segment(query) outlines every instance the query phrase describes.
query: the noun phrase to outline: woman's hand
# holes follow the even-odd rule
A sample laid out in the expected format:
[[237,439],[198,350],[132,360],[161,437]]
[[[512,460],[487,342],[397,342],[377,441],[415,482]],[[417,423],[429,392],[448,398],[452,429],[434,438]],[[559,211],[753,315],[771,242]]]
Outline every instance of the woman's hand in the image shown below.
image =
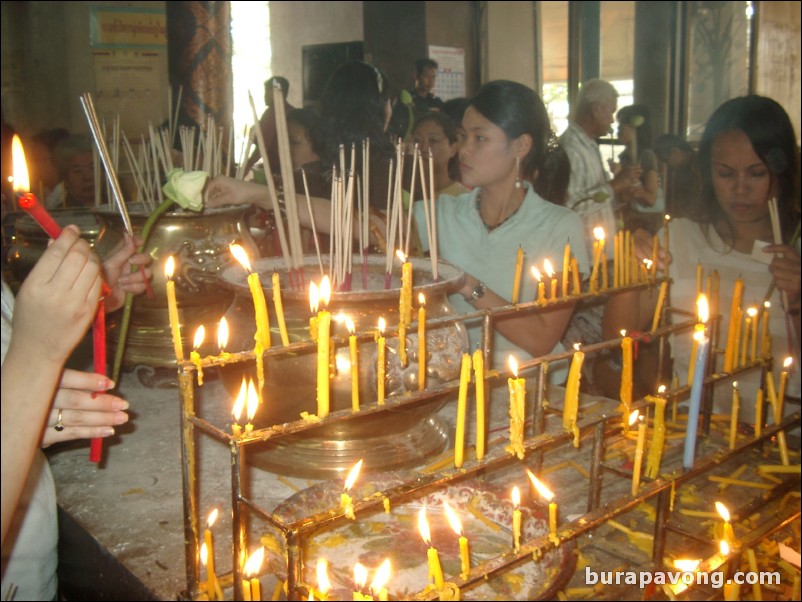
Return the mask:
[[769,268],[777,288],[786,293],[790,310],[799,310],[802,299],[802,277],[799,272],[802,267],[799,254],[794,247],[787,245],[770,245],[763,248],[763,252],[775,254]]
[[268,207],[268,187],[252,182],[247,182],[224,176],[218,175],[207,183],[205,194],[205,206],[212,208],[230,205],[255,204]]
[[123,305],[127,293],[140,294],[146,290],[145,278],[150,279],[152,275],[150,268],[132,271],[132,267],[147,266],[151,261],[151,257],[145,253],[136,253],[136,249],[144,242],[139,238],[133,238],[126,233],[123,241],[102,263],[103,272],[106,282],[112,291],[104,300],[107,312],[114,311]]
[[[114,427],[128,421],[128,415],[124,412],[129,406],[128,402],[114,395],[104,393],[115,385],[104,375],[65,369],[55,396],[44,431],[41,446],[46,447],[56,443],[80,439],[107,437],[114,434]],[[63,431],[54,429],[60,418]]]
[[[639,266],[645,259],[652,260],[653,256],[654,235],[643,229],[636,229],[632,235],[634,240],[635,256]],[[671,256],[658,243],[657,258],[657,270],[664,270],[671,262]]]

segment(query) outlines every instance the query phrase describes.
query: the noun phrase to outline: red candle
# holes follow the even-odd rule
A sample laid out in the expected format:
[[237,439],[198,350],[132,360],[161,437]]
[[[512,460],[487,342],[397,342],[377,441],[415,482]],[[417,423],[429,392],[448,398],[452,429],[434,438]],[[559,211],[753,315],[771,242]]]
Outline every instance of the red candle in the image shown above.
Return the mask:
[[[95,372],[99,374],[106,375],[106,360],[107,356],[106,349],[105,308],[105,304],[101,301],[98,305],[98,309],[94,320],[93,331],[94,367]],[[98,463],[102,460],[103,438],[92,438],[90,444],[90,462]]]

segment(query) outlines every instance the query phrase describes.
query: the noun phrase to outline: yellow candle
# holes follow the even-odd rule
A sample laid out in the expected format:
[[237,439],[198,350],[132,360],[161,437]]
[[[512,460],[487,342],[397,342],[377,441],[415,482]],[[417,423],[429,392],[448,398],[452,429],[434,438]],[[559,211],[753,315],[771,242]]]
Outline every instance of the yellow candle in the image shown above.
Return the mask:
[[[329,415],[330,390],[330,337],[331,315],[329,311],[322,309],[317,313],[318,323],[317,356],[317,400],[318,418],[324,418]],[[328,276],[324,276],[320,288],[320,297],[323,307],[327,306],[330,298],[330,284]]]
[[572,294],[577,295],[581,294],[581,274],[578,267],[578,263],[576,257],[572,257],[571,260],[572,290]]
[[622,233],[618,232],[614,236],[614,247],[613,270],[613,284],[614,288],[618,288],[621,284],[620,272],[621,266],[621,237]]
[[426,338],[426,321],[425,298],[423,293],[419,293],[418,326],[418,390],[425,390],[426,384],[427,351]]
[[461,567],[461,578],[466,581],[470,575],[470,558],[469,547],[467,538],[463,535],[461,522],[455,511],[451,508],[447,501],[444,501],[443,505],[447,519],[450,525],[459,538],[460,561]]
[[168,313],[176,359],[181,362],[184,359],[183,348],[180,331],[180,325],[178,313],[175,289],[175,285],[172,279],[174,271],[174,259],[171,255],[167,260],[165,265],[166,287],[168,306]]
[[731,308],[729,315],[728,333],[723,366],[723,371],[729,373],[734,369],[735,365],[737,349],[737,329],[740,323],[738,313],[739,315],[744,286],[744,281],[740,278],[735,280],[732,297]]
[[206,551],[207,587],[207,591],[209,595],[210,599],[216,599],[215,593],[217,588],[216,580],[214,551],[213,540],[211,529],[217,518],[219,513],[218,509],[214,508],[210,513],[207,519],[207,523],[204,532],[204,543]]
[[241,584],[243,595],[243,600],[246,602],[251,602],[252,598],[250,582],[248,579],[242,579]]
[[771,347],[768,327],[769,317],[769,312],[771,305],[769,301],[765,301],[761,319],[761,356],[765,357],[770,354]]
[[428,548],[427,553],[429,580],[433,578],[435,589],[440,590],[443,588],[444,582],[443,574],[438,555],[437,550],[432,546],[430,532],[428,522],[426,518],[426,511],[425,506],[420,509],[418,516],[418,525],[421,536]]
[[290,344],[283,308],[283,304],[280,285],[280,278],[278,273],[274,272],[272,275],[272,290],[274,306],[276,314],[276,318],[279,328],[281,340],[283,345],[286,346]]
[[244,593],[247,591],[250,595],[250,599],[254,602],[259,602],[262,600],[261,593],[261,584],[258,576],[263,562],[265,551],[264,547],[261,547],[249,557],[244,567],[244,574],[251,579],[243,579],[242,584]]
[[509,365],[513,376],[508,379],[509,399],[510,433],[510,443],[505,449],[522,460],[525,452],[523,443],[524,435],[525,413],[525,379],[517,377],[517,362],[513,356],[509,356]]
[[565,243],[563,261],[562,284],[561,293],[563,297],[567,297],[569,294],[569,278],[570,266],[571,252],[570,243]]
[[524,252],[521,246],[519,245],[516,256],[516,260],[513,285],[511,303],[514,305],[518,303],[523,266]]
[[476,417],[476,460],[482,460],[485,452],[486,429],[485,424],[485,391],[484,368],[484,357],[481,350],[477,349],[473,355],[473,364],[475,377]]
[[754,363],[758,358],[757,353],[758,331],[758,310],[755,306],[747,308],[747,318],[751,325],[751,329],[748,334],[751,343],[749,357],[749,361]]
[[384,318],[379,318],[378,325],[377,350],[377,404],[382,406],[385,402],[385,381],[386,359],[386,343],[384,335],[386,324]]
[[554,493],[543,483],[528,469],[526,469],[529,479],[537,493],[549,502],[549,528],[550,538],[555,544],[560,542],[557,535],[558,518],[556,501],[554,503]]
[[609,288],[608,275],[608,257],[606,251],[602,253],[602,265],[601,269],[602,277],[602,290],[606,290]]
[[555,276],[555,272],[551,263],[549,259],[544,259],[544,270],[550,279],[550,300],[557,300],[557,280]]
[[653,401],[655,406],[654,425],[651,441],[644,474],[649,478],[654,479],[658,477],[664,447],[666,430],[665,423],[665,410],[667,401],[664,395],[665,390],[665,386],[661,385],[658,391],[658,397],[647,396],[648,401]]
[[595,294],[598,290],[598,276],[601,265],[601,260],[604,244],[604,229],[600,227],[596,227],[594,230],[594,234],[595,240],[593,244],[593,264],[590,279],[590,292]]
[[738,422],[740,406],[740,397],[738,389],[738,382],[733,382],[731,418],[730,422],[729,445],[729,449],[732,450],[735,448],[737,433]]
[[763,417],[764,393],[762,388],[758,388],[756,395],[755,408],[755,437],[759,437],[762,435]]
[[658,254],[659,244],[657,235],[653,235],[653,240],[652,253],[650,269],[651,271],[650,276],[652,281],[656,281],[656,274],[658,259]]
[[310,340],[317,342],[318,334],[318,320],[317,316],[320,294],[318,285],[313,280],[310,285],[310,310],[312,315],[309,320],[309,326]]
[[[667,213],[664,217],[663,228],[663,234],[664,238],[663,247],[665,254],[670,257],[670,245],[669,225],[671,218]],[[665,277],[668,277],[669,271],[669,263],[667,259],[664,268],[664,273]]]
[[400,320],[398,326],[398,354],[399,360],[402,366],[406,367],[408,363],[408,359],[406,345],[406,325],[403,320]]
[[[793,361],[791,357],[788,357],[784,360],[783,369],[780,376],[780,382],[774,412],[774,423],[779,424],[782,420],[783,416],[784,400],[789,376],[788,371]],[[790,463],[785,430],[778,432],[777,437],[780,449],[781,464],[789,467]]]
[[340,507],[344,512],[345,516],[351,520],[355,520],[355,516],[353,506],[353,499],[348,495],[348,491],[353,487],[359,475],[359,473],[363,464],[363,460],[361,458],[351,469],[345,481],[343,492],[341,495],[340,503]]
[[743,331],[743,311],[741,307],[738,307],[735,317],[731,316],[730,319],[736,322],[734,342],[734,362],[733,369],[738,368],[741,364],[739,351],[741,348],[741,343]]
[[646,423],[636,410],[633,414],[635,415],[635,419],[638,420],[638,429],[633,471],[631,492],[632,496],[637,495],[640,481],[643,454],[646,432]]
[[740,365],[746,365],[748,356],[747,353],[749,345],[749,338],[752,328],[752,319],[747,310],[744,320],[741,339],[741,354]]
[[[747,557],[749,568],[753,575],[759,575],[756,557],[754,550],[750,548],[747,551]],[[759,580],[757,580],[752,586],[753,596],[753,600],[762,600],[762,589]],[[793,597],[793,596],[789,599],[799,599],[799,596]]]
[[463,352],[462,357],[459,386],[457,415],[455,441],[454,456],[455,467],[459,468],[463,465],[464,455],[465,424],[466,416],[467,393],[470,379],[471,363],[471,356]]
[[715,505],[717,511],[724,521],[723,526],[723,535],[722,540],[729,546],[735,545],[736,541],[730,519],[730,514],[728,508],[722,503],[716,500]]
[[369,587],[370,591],[376,596],[378,596],[378,601],[387,601],[389,597],[388,591],[385,585],[389,580],[391,568],[390,563],[390,559],[386,558],[379,567],[374,578]]
[[579,447],[579,431],[576,424],[578,409],[579,390],[582,366],[584,361],[584,354],[580,349],[579,344],[575,344],[575,352],[573,356],[566,385],[563,420],[563,429],[574,434],[574,439],[573,443],[574,447]]
[[537,287],[537,303],[541,305],[545,304],[546,300],[545,291],[545,286],[540,272],[537,268],[533,266],[531,270],[533,276],[536,280],[538,284]]
[[356,412],[360,410],[359,387],[359,365],[357,339],[355,335],[355,326],[352,318],[347,318],[346,323],[347,328],[350,334],[349,339],[350,364],[352,411]]
[[200,355],[198,350],[203,343],[205,336],[205,327],[201,324],[196,331],[193,344],[193,350],[190,354],[190,361],[196,366],[198,387],[203,384],[203,372]]
[[514,486],[512,490],[513,516],[513,550],[516,554],[520,549],[521,523],[522,519],[521,512],[519,508],[520,504],[520,492],[517,486]]
[[620,396],[622,412],[622,421],[624,425],[624,432],[628,431],[628,419],[631,410],[632,396],[633,360],[632,339],[626,335],[626,330],[621,330],[622,340],[621,346],[622,354],[622,367],[620,389]]
[[663,308],[667,294],[668,288],[668,281],[664,280],[660,286],[657,302],[654,313],[651,330],[654,331],[658,328],[662,314]]
[[622,285],[627,286],[631,283],[632,273],[631,275],[632,261],[630,252],[631,242],[631,230],[624,230],[623,257],[623,270]]
[[403,322],[405,326],[410,326],[412,319],[412,286],[413,282],[412,269],[412,264],[408,262],[406,256],[399,250],[397,253],[402,262],[402,284],[399,305],[399,312],[400,316],[399,321]]

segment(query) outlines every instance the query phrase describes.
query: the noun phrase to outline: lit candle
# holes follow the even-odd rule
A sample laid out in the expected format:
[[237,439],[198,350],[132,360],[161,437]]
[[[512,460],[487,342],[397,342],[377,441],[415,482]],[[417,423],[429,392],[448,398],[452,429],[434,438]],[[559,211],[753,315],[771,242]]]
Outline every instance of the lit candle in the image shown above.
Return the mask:
[[373,580],[370,585],[369,588],[373,595],[378,597],[379,602],[387,601],[389,597],[388,591],[386,587],[390,577],[391,569],[390,559],[386,558],[381,564],[377,570]]
[[770,301],[765,301],[761,319],[761,356],[765,357],[770,354],[771,346],[768,326],[769,318],[769,313],[771,305]]
[[357,562],[354,567],[354,583],[355,587],[353,593],[353,598],[354,602],[369,601],[373,598],[363,593],[367,581],[368,571],[361,563]]
[[557,280],[555,277],[555,272],[551,263],[549,259],[544,259],[544,270],[550,279],[550,300],[556,300],[557,296]]
[[210,513],[207,519],[206,527],[204,531],[204,544],[206,551],[207,588],[207,592],[211,600],[216,599],[216,591],[218,587],[215,571],[215,559],[213,541],[211,529],[217,518],[219,513],[218,509],[214,508]]
[[631,276],[632,260],[630,252],[631,242],[631,230],[625,230],[623,234],[622,265],[622,286],[628,286],[631,282]]
[[355,334],[355,324],[350,317],[346,319],[346,324],[349,334],[350,371],[351,381],[351,385],[352,411],[356,412],[360,410],[359,387],[359,366],[358,353],[357,338]]
[[476,460],[483,460],[485,449],[486,430],[485,423],[485,391],[484,368],[484,357],[481,350],[477,349],[473,355],[473,363],[475,378],[476,418]]
[[203,384],[203,372],[200,355],[198,350],[203,343],[205,336],[205,327],[201,324],[196,331],[193,343],[193,349],[190,354],[190,361],[196,366],[198,387]]
[[30,190],[30,182],[23,147],[19,136],[15,134],[12,138],[11,150],[12,154],[13,178],[13,187],[14,193],[20,195],[19,204],[40,226],[54,240],[59,237],[62,229],[59,225],[39,202],[35,195]]
[[606,290],[609,288],[608,275],[608,258],[607,253],[605,250],[602,254],[602,264],[601,268],[602,278],[602,290]]
[[463,352],[462,356],[459,387],[456,426],[454,457],[455,468],[459,468],[463,465],[464,455],[465,423],[466,419],[467,392],[470,380],[471,364],[471,355]]
[[243,376],[241,387],[232,409],[232,416],[233,420],[231,426],[232,432],[235,437],[241,436],[242,430],[239,421],[246,403],[247,395],[247,385],[246,378]]
[[252,379],[249,379],[247,393],[247,422],[245,428],[245,433],[249,434],[254,430],[253,420],[256,411],[260,403],[260,398]]
[[590,279],[590,291],[592,294],[598,292],[598,276],[601,265],[601,259],[604,247],[605,233],[603,227],[594,227],[594,234],[595,240],[593,244],[593,264]]
[[658,328],[662,314],[662,312],[668,290],[668,281],[664,280],[660,286],[658,297],[654,312],[651,330],[654,331]]
[[562,284],[561,293],[563,297],[567,297],[569,294],[569,288],[568,288],[571,257],[571,252],[570,243],[565,243],[563,261]]
[[[784,401],[789,375],[789,370],[793,362],[792,357],[786,357],[783,364],[783,369],[780,376],[779,388],[773,410],[775,424],[779,424],[782,420],[783,415]],[[790,463],[786,439],[786,432],[783,430],[778,432],[777,437],[780,449],[781,464],[789,467]]]
[[537,282],[537,297],[536,299],[538,304],[545,304],[546,300],[545,293],[545,285],[542,278],[540,271],[536,267],[532,266],[531,271],[533,276]]
[[758,357],[757,354],[758,330],[758,309],[753,306],[747,309],[748,320],[751,324],[751,329],[749,333],[751,344],[749,356],[749,361],[756,361]]
[[218,325],[217,338],[219,353],[218,357],[224,362],[228,359],[229,355],[225,350],[227,345],[229,334],[229,329],[226,317],[222,317]]
[[735,317],[730,316],[730,320],[735,320],[736,326],[735,325],[734,348],[734,360],[733,369],[736,369],[741,366],[739,350],[741,349],[741,344],[743,328],[743,311],[741,307],[738,307]]
[[385,381],[386,359],[386,343],[384,333],[386,326],[385,318],[381,317],[378,322],[377,353],[377,404],[382,406],[385,402]]
[[402,366],[406,366],[407,362],[405,334],[406,327],[410,326],[412,319],[412,264],[408,261],[406,255],[398,249],[397,254],[402,263],[402,270],[401,289],[399,303],[399,356]]
[[[692,468],[694,463],[698,422],[702,391],[705,378],[707,356],[709,347],[709,341],[705,331],[701,330],[694,334],[697,341],[697,353],[694,376],[691,386],[690,398],[683,458],[683,467],[688,470]],[[697,303],[698,308],[699,322],[705,325],[708,319],[708,311],[707,298],[701,294]]]
[[524,252],[520,244],[517,251],[514,276],[511,303],[514,305],[518,303],[522,275]]
[[286,346],[290,343],[284,314],[280,283],[280,275],[275,271],[272,275],[272,289],[273,299],[277,322],[279,327],[280,335],[283,345]]
[[703,337],[706,327],[706,323],[698,322],[695,326],[693,335],[689,362],[688,367],[687,382],[690,386],[694,379],[699,342],[700,337]]
[[456,513],[445,500],[443,505],[447,519],[452,529],[457,534],[459,543],[461,570],[461,578],[466,581],[470,575],[470,557],[468,541],[463,534],[461,521]]
[[549,504],[549,536],[551,541],[556,544],[560,542],[557,536],[557,505],[554,500],[555,496],[553,492],[543,483],[528,469],[526,469],[528,475],[531,482],[538,494],[544,498]]
[[[671,218],[667,213],[664,217],[663,228],[663,235],[664,239],[663,246],[664,251],[668,258],[670,255],[670,248],[669,246],[670,242],[669,225]],[[664,275],[667,279],[669,272],[669,262],[667,259],[664,266]]]
[[[572,257],[571,262],[572,288],[572,294],[577,295],[581,294],[581,274],[579,270],[578,263],[576,257]],[[604,264],[606,267],[606,258]]]
[[355,516],[353,506],[353,499],[348,495],[348,491],[353,487],[357,479],[363,463],[362,458],[351,468],[344,484],[343,494],[341,494],[340,507],[344,512],[345,516],[351,520],[355,520]]
[[666,387],[660,384],[657,397],[646,397],[651,401],[653,401],[655,406],[654,427],[644,474],[649,478],[656,479],[659,473],[664,446],[666,429],[665,424],[665,410],[667,401],[664,395]]
[[640,264],[641,270],[641,282],[649,282],[649,275],[651,271],[652,267],[652,260],[648,258],[644,258]]
[[317,358],[317,401],[318,417],[322,419],[327,417],[329,413],[330,389],[330,337],[331,315],[325,308],[329,303],[331,291],[329,279],[327,275],[322,278],[320,289],[320,299],[322,308],[318,312],[317,317],[318,321]]
[[324,558],[319,558],[317,562],[316,569],[318,588],[318,595],[320,600],[328,600],[328,593],[331,588],[331,583],[327,573],[328,561]]
[[513,513],[512,517],[513,525],[513,549],[514,553],[518,553],[520,549],[521,526],[522,518],[520,508],[520,492],[518,486],[513,486],[511,495],[513,506]]
[[581,350],[579,344],[574,344],[575,352],[573,356],[566,384],[564,405],[563,422],[563,429],[574,434],[573,446],[578,448],[579,444],[579,431],[576,424],[578,412],[578,403],[581,374],[585,354]]
[[631,427],[638,420],[638,429],[636,447],[633,467],[633,471],[631,493],[633,497],[637,494],[640,482],[642,461],[646,432],[646,424],[639,412],[635,409],[630,416],[629,423]]
[[425,296],[419,292],[418,301],[419,299],[418,320],[418,390],[423,391],[426,385],[427,346],[426,345],[426,323]]
[[180,325],[176,299],[175,284],[172,279],[173,278],[175,262],[173,256],[169,256],[165,264],[166,287],[168,306],[168,313],[175,355],[178,361],[183,361],[184,357],[183,348],[180,331]]
[[741,345],[740,361],[738,365],[746,365],[748,356],[749,342],[749,338],[752,328],[752,320],[748,308],[744,316],[744,322],[741,331],[742,335],[740,339]]
[[440,564],[438,551],[432,546],[429,525],[426,516],[426,510],[424,505],[420,510],[418,516],[418,525],[419,531],[424,542],[428,547],[427,554],[429,579],[433,579],[435,588],[438,591],[443,589],[444,581],[442,569]]
[[526,391],[524,378],[518,378],[518,364],[514,357],[510,355],[508,361],[512,376],[508,379],[509,399],[510,433],[510,443],[505,449],[519,458],[523,459],[525,450],[523,445],[525,417],[525,399]]
[[[264,558],[265,551],[264,547],[261,547],[249,557],[244,568],[244,572],[247,578],[242,580],[242,585],[243,593],[249,592],[250,598],[253,602],[260,602],[262,598],[261,595],[261,583],[258,575],[262,565]],[[244,599],[248,600],[247,595]]]
[[310,291],[309,295],[311,316],[309,320],[309,324],[310,340],[317,342],[318,334],[318,319],[317,315],[320,293],[318,285],[313,280],[310,284]]
[[735,448],[737,433],[738,422],[740,406],[740,398],[737,380],[732,385],[732,402],[730,426],[729,441],[729,449],[732,450]]
[[630,415],[632,399],[633,359],[632,341],[631,337],[628,337],[625,330],[621,330],[622,340],[621,344],[622,356],[622,367],[620,389],[620,398],[621,402],[624,427],[624,432],[628,432],[629,424],[627,419]]
[[209,552],[208,547],[206,542],[201,544],[199,552],[201,563],[205,568],[207,575],[207,580],[205,586],[207,593],[208,600],[222,600],[224,599],[221,588],[212,567],[212,569],[208,566]]
[[744,282],[741,278],[737,278],[734,284],[728,327],[728,333],[723,366],[723,372],[731,373],[735,365],[737,349],[737,331],[739,324],[738,313],[739,315],[744,286]]
[[723,532],[722,539],[730,546],[734,545],[736,541],[734,534],[733,528],[730,521],[731,517],[728,509],[722,502],[716,501],[715,504],[716,509],[724,522],[723,525]]

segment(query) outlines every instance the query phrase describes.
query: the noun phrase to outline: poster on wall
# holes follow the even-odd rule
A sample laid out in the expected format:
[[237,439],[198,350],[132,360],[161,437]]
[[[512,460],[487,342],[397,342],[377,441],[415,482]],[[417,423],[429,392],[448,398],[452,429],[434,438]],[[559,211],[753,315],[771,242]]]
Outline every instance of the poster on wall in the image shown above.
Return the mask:
[[436,46],[429,46],[429,57],[438,63],[438,70],[434,94],[445,101],[466,96],[465,74],[465,52],[464,48]]

